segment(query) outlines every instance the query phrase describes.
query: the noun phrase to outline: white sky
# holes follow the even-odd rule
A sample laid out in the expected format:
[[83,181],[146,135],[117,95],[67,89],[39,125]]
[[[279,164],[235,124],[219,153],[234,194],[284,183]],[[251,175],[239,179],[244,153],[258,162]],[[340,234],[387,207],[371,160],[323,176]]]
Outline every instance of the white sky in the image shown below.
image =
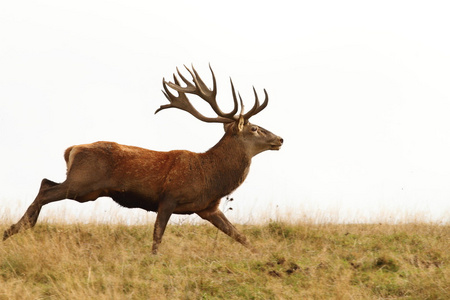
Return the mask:
[[[106,140],[158,150],[183,149],[205,152],[220,139],[223,133],[222,125],[202,123],[187,113],[174,109],[152,114],[160,105],[168,103],[161,92],[161,77],[170,78],[176,67],[193,63],[204,79],[211,84],[208,63],[212,65],[218,81],[220,103],[225,109],[231,107],[230,75],[249,106],[253,104],[252,85],[263,96],[262,89],[266,87],[270,97],[269,106],[251,121],[285,138],[285,144],[279,152],[265,152],[254,158],[250,174],[246,181],[234,194],[233,211],[226,214],[235,220],[252,221],[265,217],[283,217],[298,218],[310,216],[340,221],[369,221],[419,216],[439,221],[450,222],[450,5],[443,1],[245,1],[234,1],[4,1],[0,4],[0,211],[18,219],[34,198],[43,177],[62,182],[65,178],[63,151],[70,145]],[[119,208],[110,200],[103,199],[95,204],[81,204],[65,201],[45,207],[42,215],[61,212],[70,217],[94,216],[105,219],[116,216],[144,218],[147,214]]]

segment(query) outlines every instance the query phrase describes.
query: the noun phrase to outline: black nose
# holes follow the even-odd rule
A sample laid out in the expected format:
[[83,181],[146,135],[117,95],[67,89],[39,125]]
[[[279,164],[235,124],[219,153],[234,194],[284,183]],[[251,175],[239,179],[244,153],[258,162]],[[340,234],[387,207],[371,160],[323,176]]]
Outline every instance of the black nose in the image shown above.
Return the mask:
[[279,140],[282,145],[284,141],[283,138],[280,137]]

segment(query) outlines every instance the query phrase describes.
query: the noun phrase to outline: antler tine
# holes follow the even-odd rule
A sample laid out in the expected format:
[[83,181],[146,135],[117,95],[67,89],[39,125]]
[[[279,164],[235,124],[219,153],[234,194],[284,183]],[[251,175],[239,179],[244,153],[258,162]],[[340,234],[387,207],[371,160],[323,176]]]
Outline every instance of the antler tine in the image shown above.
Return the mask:
[[[229,113],[226,115],[233,116],[236,114],[236,113],[238,109],[238,104],[235,89],[231,78],[230,76],[230,81],[232,92],[234,104],[234,106],[233,110]],[[242,98],[241,100],[241,107],[243,107]]]
[[181,73],[178,68],[176,68],[177,70],[178,76],[180,76],[180,77],[187,86],[186,87],[182,87],[175,73],[173,75],[174,83],[168,82],[166,82],[167,85],[178,92],[190,93],[194,93],[196,91],[196,87],[184,77]]
[[213,80],[213,90],[208,89],[208,88],[201,78],[198,74],[193,65],[192,66],[192,71],[194,72],[195,76],[192,73],[189,69],[185,66],[191,74],[193,78],[195,84],[198,88],[199,92],[204,98],[208,98],[208,100],[214,101],[215,104],[215,98],[217,93],[215,76],[211,68],[210,69],[212,74]]
[[181,88],[179,81],[175,74],[173,74],[174,84],[175,82],[174,86],[177,86]]
[[243,116],[244,108],[243,100],[240,94],[241,93],[238,93],[240,102],[241,108],[240,116]]
[[264,109],[268,104],[269,97],[267,92],[266,89],[264,89],[265,99],[262,105],[257,108],[253,114],[254,115],[255,115]]
[[[177,72],[179,76],[187,86],[187,88],[183,88],[184,91],[192,93],[196,91],[196,89],[194,85],[187,79],[184,77],[177,67]],[[180,89],[181,87],[178,82],[177,84]],[[174,73],[174,78],[176,77]]]
[[253,109],[251,109],[243,116],[247,119],[248,119],[253,115],[255,111],[259,106],[259,101],[257,93],[254,87],[253,88],[253,89],[255,97],[255,102],[252,108]]
[[254,87],[253,88],[253,89],[255,97],[255,103],[251,110],[247,112],[244,116],[245,119],[247,120],[258,113],[266,107],[268,103],[268,95],[266,90],[264,88],[265,98],[265,99],[262,105],[260,105],[257,93]]

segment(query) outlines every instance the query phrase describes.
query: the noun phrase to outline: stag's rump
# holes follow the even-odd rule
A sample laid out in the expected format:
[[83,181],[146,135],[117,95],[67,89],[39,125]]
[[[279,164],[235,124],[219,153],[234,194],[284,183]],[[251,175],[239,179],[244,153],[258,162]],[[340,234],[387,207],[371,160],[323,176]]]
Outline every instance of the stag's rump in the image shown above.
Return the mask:
[[[64,156],[67,164],[67,178],[65,183],[73,193],[77,195],[77,200],[94,200],[98,197],[103,196],[110,196],[122,205],[128,207],[141,207],[144,200],[152,202],[152,198],[156,201],[159,193],[161,184],[164,180],[162,175],[167,165],[164,152],[153,151],[137,147],[121,145],[113,142],[97,142],[95,143],[72,146],[67,149]],[[146,209],[155,208],[148,202]],[[130,199],[129,203],[121,199]],[[135,198],[136,204],[132,204]]]

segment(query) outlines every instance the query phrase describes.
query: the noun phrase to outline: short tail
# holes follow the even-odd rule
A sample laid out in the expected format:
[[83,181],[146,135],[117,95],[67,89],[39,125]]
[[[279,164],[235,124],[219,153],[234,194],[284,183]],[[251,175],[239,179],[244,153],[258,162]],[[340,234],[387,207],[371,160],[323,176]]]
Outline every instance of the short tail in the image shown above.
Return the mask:
[[66,162],[67,168],[67,173],[69,172],[71,164],[72,164],[72,161],[70,161],[70,156],[71,152],[74,147],[75,146],[70,146],[72,147],[67,148],[64,153],[64,158]]

